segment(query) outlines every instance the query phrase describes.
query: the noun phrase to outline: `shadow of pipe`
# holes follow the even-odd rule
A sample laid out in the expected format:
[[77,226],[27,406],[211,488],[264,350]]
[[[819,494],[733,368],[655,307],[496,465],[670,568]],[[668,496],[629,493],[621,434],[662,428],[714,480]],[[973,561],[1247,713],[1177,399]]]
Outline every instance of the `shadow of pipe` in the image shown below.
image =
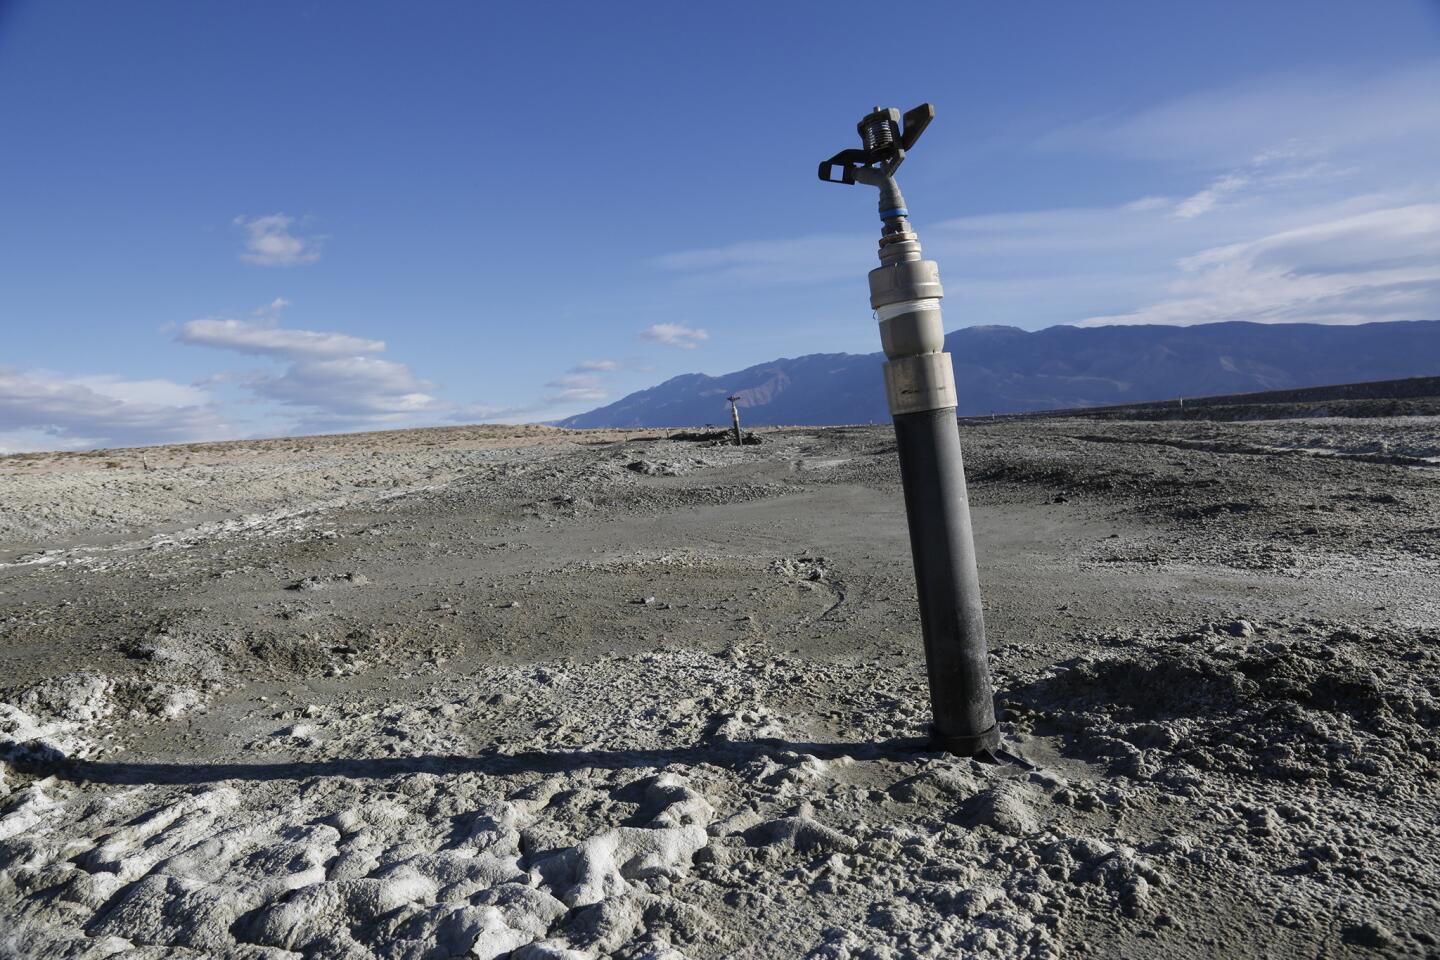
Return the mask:
[[865,743],[815,743],[772,739],[749,741],[713,740],[678,748],[623,750],[561,750],[510,752],[490,750],[474,755],[452,755],[345,759],[267,763],[177,763],[98,761],[64,758],[11,756],[7,761],[16,772],[36,776],[52,776],[76,783],[185,785],[230,781],[270,781],[338,777],[354,779],[381,779],[419,773],[450,775],[473,773],[501,776],[529,773],[564,773],[589,769],[660,768],[672,765],[691,766],[706,764],[734,768],[768,756],[807,754],[826,761],[846,757],[858,760],[905,759],[921,753],[937,753],[927,738],[907,738]]

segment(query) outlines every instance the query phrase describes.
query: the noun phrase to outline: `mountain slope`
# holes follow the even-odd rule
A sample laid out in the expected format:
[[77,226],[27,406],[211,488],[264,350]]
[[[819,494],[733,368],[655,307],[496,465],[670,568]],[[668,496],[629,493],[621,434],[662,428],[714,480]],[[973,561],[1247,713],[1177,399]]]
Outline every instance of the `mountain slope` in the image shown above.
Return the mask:
[[[946,336],[946,348],[954,357],[959,415],[1059,409],[1440,374],[1440,320],[1339,326],[1234,322],[1183,327],[1149,326],[1076,327],[1057,326],[1034,332],[999,326],[967,327]],[[878,354],[817,354],[772,361],[723,375],[685,374],[597,409],[559,421],[565,427],[648,427],[727,422],[726,396],[739,395],[746,424],[832,424],[888,420],[880,366],[884,358]]]

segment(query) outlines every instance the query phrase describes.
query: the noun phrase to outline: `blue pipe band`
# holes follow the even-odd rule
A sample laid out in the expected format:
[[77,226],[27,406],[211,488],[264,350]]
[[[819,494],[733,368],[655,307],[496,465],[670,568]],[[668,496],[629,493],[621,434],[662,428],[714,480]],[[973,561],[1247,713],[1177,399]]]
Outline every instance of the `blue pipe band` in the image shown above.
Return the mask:
[[908,216],[908,210],[902,207],[880,212],[880,217],[883,219],[900,216]]

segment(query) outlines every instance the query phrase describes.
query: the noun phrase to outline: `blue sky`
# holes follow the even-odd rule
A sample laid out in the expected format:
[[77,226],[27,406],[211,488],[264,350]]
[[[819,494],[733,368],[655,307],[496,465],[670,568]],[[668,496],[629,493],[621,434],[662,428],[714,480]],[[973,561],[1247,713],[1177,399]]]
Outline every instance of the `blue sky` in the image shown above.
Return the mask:
[[915,224],[946,280],[946,324],[1200,323],[1236,319],[1345,323],[1440,317],[1440,12],[1436,2],[793,3],[100,3],[0,1],[0,452],[469,422],[539,420],[579,412],[684,371],[722,372],[784,355],[879,349],[864,287],[877,233],[874,190],[818,183],[816,163],[854,140],[854,122],[874,104],[936,103],[938,116],[901,174]]

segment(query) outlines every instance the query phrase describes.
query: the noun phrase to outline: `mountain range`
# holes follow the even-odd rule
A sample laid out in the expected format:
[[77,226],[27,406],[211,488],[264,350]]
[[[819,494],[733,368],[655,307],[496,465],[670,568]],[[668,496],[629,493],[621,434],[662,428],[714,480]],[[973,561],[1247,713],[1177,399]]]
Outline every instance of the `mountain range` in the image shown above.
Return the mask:
[[[954,362],[959,416],[1074,408],[1440,374],[1440,320],[1349,325],[1222,323],[1187,326],[1056,326],[1033,332],[1006,326],[973,326],[949,333],[944,343]],[[888,420],[881,368],[883,353],[868,354],[814,354],[778,359],[722,375],[684,374],[601,407],[557,422],[564,427],[654,427],[728,423],[727,396],[737,396],[745,425],[866,423]]]

